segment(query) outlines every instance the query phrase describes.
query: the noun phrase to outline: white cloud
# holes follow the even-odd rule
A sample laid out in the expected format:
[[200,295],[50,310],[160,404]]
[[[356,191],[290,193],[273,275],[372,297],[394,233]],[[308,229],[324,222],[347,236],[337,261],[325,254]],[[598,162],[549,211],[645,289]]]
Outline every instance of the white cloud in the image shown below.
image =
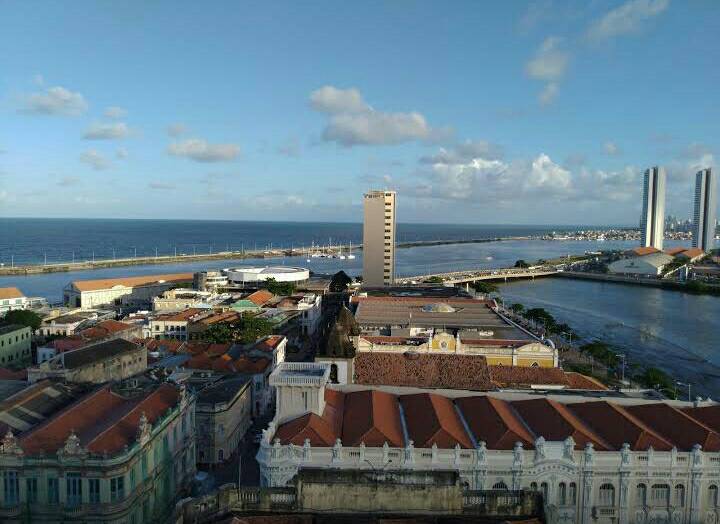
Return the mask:
[[547,83],[538,96],[539,103],[542,105],[547,105],[553,102],[558,93],[559,89],[558,83],[554,82]]
[[421,157],[420,162],[426,164],[456,164],[471,160],[475,158],[481,158],[495,160],[503,157],[502,146],[482,140],[467,140],[449,148],[440,148],[438,153],[430,156]]
[[87,111],[88,105],[82,94],[72,91],[60,86],[47,88],[44,92],[30,94],[24,97],[22,111],[33,114],[67,116],[77,116]]
[[546,105],[552,102],[558,93],[559,87],[559,82],[565,74],[569,61],[570,56],[568,52],[562,49],[562,39],[555,36],[550,36],[544,40],[534,57],[526,64],[525,71],[530,78],[547,82],[539,95],[539,101],[542,105]]
[[609,12],[590,26],[587,32],[588,39],[597,41],[610,39],[616,36],[634,33],[640,30],[644,22],[664,12],[669,6],[671,0],[630,0]]
[[155,190],[172,190],[176,189],[176,185],[168,183],[158,182],[150,182],[148,185],[149,188]]
[[121,159],[126,159],[129,155],[127,149],[121,147],[117,149],[115,154],[116,158]]
[[188,127],[181,123],[175,123],[168,126],[167,130],[167,134],[172,137],[178,137],[188,132]]
[[78,177],[72,176],[66,176],[57,181],[57,185],[61,187],[69,187],[77,185],[80,183],[80,179]]
[[93,140],[103,140],[122,139],[127,137],[130,133],[129,127],[124,122],[118,122],[114,123],[94,123],[87,129],[83,136],[84,139]]
[[167,150],[170,155],[188,158],[198,162],[216,162],[231,161],[238,157],[240,153],[240,147],[234,144],[209,144],[206,140],[194,138],[175,143],[169,145]]
[[434,140],[444,138],[447,134],[446,130],[431,128],[423,115],[417,112],[404,113],[400,112],[393,113],[378,111],[369,106],[356,88],[342,89],[331,86],[325,86],[310,94],[310,104],[315,110],[328,114],[329,118],[322,135],[323,140],[332,141],[347,147],[358,145],[390,145],[419,140]]
[[619,147],[615,142],[609,141],[603,145],[604,150],[607,155],[614,156],[618,155],[622,152],[621,151]]
[[127,110],[121,107],[115,106],[107,107],[104,114],[108,118],[119,119],[127,116]]
[[550,36],[544,40],[534,57],[526,65],[526,72],[529,77],[540,80],[549,81],[555,81],[561,78],[564,74],[566,70],[569,58],[569,54],[565,51],[561,49],[562,39],[555,36]]
[[91,167],[96,170],[102,170],[106,169],[110,166],[110,162],[100,153],[96,150],[91,149],[82,153],[79,158],[81,162],[85,163]]

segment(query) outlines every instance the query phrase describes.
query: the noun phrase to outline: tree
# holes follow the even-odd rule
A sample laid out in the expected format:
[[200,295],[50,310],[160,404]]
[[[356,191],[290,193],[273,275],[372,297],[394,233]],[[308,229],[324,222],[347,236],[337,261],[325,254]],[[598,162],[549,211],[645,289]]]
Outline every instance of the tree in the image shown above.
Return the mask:
[[286,296],[292,295],[295,290],[295,285],[290,282],[277,282],[277,280],[271,277],[266,280],[265,285],[268,291],[269,291],[275,295]]
[[510,306],[510,310],[517,315],[522,315],[525,309],[524,305],[519,303],[515,303]]
[[204,341],[215,343],[227,343],[235,341],[236,336],[236,332],[230,324],[224,323],[219,323],[211,326],[201,334]]
[[238,341],[246,344],[254,342],[263,337],[272,334],[273,330],[273,324],[268,320],[249,315],[244,315],[240,322],[240,335],[239,333]]
[[514,265],[515,268],[527,268],[531,267],[529,265],[525,260],[521,259],[519,260],[517,260]]
[[425,283],[443,283],[444,281],[442,277],[437,276],[433,276],[426,279],[425,278]]
[[341,292],[345,291],[353,280],[342,270],[333,275],[330,284],[330,292]]
[[470,285],[475,289],[476,292],[487,294],[493,293],[498,291],[498,288],[494,283],[478,281]]
[[11,310],[5,314],[2,320],[4,324],[14,324],[29,327],[34,331],[40,327],[42,319],[37,313],[29,310]]

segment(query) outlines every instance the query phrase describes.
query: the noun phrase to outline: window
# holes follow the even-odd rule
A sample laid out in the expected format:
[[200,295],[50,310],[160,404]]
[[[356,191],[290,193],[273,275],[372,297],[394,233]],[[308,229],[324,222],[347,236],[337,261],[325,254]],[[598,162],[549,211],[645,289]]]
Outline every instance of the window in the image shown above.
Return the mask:
[[715,484],[708,487],[708,505],[711,507],[717,507],[719,502],[718,497],[718,488]]
[[573,482],[569,484],[568,495],[568,504],[571,505],[575,505],[576,503],[576,491],[577,493],[576,484]]
[[675,486],[675,494],[674,501],[675,499],[674,505],[678,507],[685,507],[685,488],[681,483]]
[[26,478],[26,500],[29,504],[38,502],[38,485],[37,478]]
[[541,490],[543,498],[544,501],[548,501],[548,485],[546,482],[542,482],[541,485]]
[[18,476],[16,471],[7,471],[3,473],[3,481],[4,501],[6,506],[13,506],[18,504],[19,488]]
[[131,492],[135,490],[136,483],[136,479],[135,466],[133,466],[130,471],[130,490]]
[[532,482],[530,485],[530,490],[534,492],[536,492],[538,489],[537,483],[536,482]]
[[218,451],[218,461],[220,462],[224,461],[224,450],[220,449]]
[[508,489],[507,485],[502,481],[499,481],[492,486],[492,490],[503,491],[507,491]]
[[80,473],[66,473],[66,504],[71,507],[82,505],[82,479]]
[[651,500],[653,505],[668,506],[670,502],[670,487],[666,484],[656,484],[652,486],[651,493]]
[[558,504],[564,507],[567,503],[567,492],[566,485],[563,481],[559,484],[558,491]]
[[607,483],[601,485],[599,491],[599,505],[604,506],[614,506],[614,498],[615,490],[612,484]]
[[111,502],[116,502],[120,501],[124,499],[124,477],[120,476],[111,479]]
[[59,482],[58,478],[48,478],[48,504],[59,504]]
[[642,484],[638,484],[636,492],[636,506],[645,506],[647,502],[647,489],[645,484],[641,483]]
[[100,504],[100,478],[88,478],[89,496],[89,504]]

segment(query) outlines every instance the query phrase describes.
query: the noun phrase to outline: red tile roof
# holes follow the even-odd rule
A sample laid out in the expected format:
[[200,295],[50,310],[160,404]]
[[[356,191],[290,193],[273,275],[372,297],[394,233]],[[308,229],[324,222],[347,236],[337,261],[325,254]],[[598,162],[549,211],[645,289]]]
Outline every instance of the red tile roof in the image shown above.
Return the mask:
[[180,273],[178,274],[168,274],[150,275],[120,278],[89,280],[80,280],[72,282],[73,286],[82,292],[109,289],[116,287],[124,287],[128,288],[156,284],[161,282],[176,283],[192,282],[193,278],[193,273]]
[[18,288],[14,287],[0,287],[0,299],[9,299],[22,298],[25,296]]
[[399,447],[403,446],[403,436],[400,422],[398,398],[394,395],[378,391],[369,390],[345,394],[344,408],[348,411],[348,416],[344,418],[342,432],[344,445],[357,446],[362,442],[369,446],[382,446],[386,441],[390,446]]
[[632,249],[632,252],[637,256],[643,256],[660,252],[660,250],[654,247],[646,246],[648,247],[639,247]]
[[115,453],[122,450],[125,445],[131,446],[136,440],[140,417],[143,412],[152,424],[169,409],[177,404],[179,397],[178,389],[169,384],[163,384],[150,393],[136,398],[126,398],[114,392],[107,386],[93,392],[46,422],[32,430],[20,439],[20,445],[26,454],[53,453],[63,447],[69,435],[73,432],[79,437],[82,446],[94,453]]
[[85,340],[96,340],[129,330],[137,329],[137,325],[113,320],[106,320],[98,323],[75,334],[74,337],[75,337]]
[[681,256],[689,259],[693,259],[704,255],[705,251],[700,248],[691,248],[686,250],[685,250],[679,255]]
[[524,388],[534,386],[562,386],[567,389],[590,390],[607,390],[608,388],[597,380],[575,372],[565,372],[558,368],[527,367],[521,366],[505,366],[496,365],[488,367],[492,382],[499,388]]
[[250,294],[244,299],[250,301],[254,304],[259,307],[264,305],[274,297],[274,294],[267,290],[261,289]]
[[354,361],[354,383],[370,385],[389,385],[432,388],[449,388],[482,391],[492,389],[486,361],[483,356],[469,355],[453,355],[409,353],[400,354],[365,352],[356,353]]
[[489,449],[511,450],[518,441],[522,442],[525,447],[532,447],[535,439],[533,435],[525,425],[524,421],[507,401],[487,396],[474,396],[470,397],[457,398],[456,403],[462,412],[469,427],[478,441],[484,441]]
[[252,358],[254,357],[241,356],[232,363],[232,368],[235,372],[242,373],[255,374],[264,373],[271,364],[272,362],[270,359],[262,357]]
[[664,403],[654,403],[626,407],[630,413],[653,428],[657,433],[680,449],[690,450],[695,444],[701,444],[703,451],[720,451],[720,435],[702,422],[692,418],[690,414],[686,412]]
[[586,402],[569,404],[568,408],[585,421],[606,441],[616,449],[620,449],[624,443],[628,443],[632,449],[644,450],[651,446],[657,450],[668,451],[673,448],[672,444],[656,433],[640,420],[623,407],[606,401]]
[[709,405],[711,406],[706,406],[687,408],[683,409],[684,412],[694,419],[702,423],[712,429],[716,432],[720,433],[720,405]]
[[453,448],[457,443],[463,448],[473,448],[472,441],[467,434],[451,400],[446,397],[427,393],[400,396],[400,402],[404,412],[409,439],[414,441],[416,447],[430,448],[434,443],[440,448]]
[[272,353],[275,350],[285,337],[281,335],[270,335],[258,341],[254,344],[253,349],[255,349]]
[[563,404],[556,401],[543,398],[524,400],[510,402],[536,436],[542,436],[547,440],[562,441],[571,436],[576,444],[576,449],[583,449],[587,442],[592,442],[596,450],[608,450],[613,448]]
[[194,316],[207,311],[206,309],[198,308],[190,308],[180,311],[158,315],[152,320],[159,321],[187,321],[191,320]]
[[671,256],[675,256],[681,253],[687,249],[688,248],[682,247],[675,247],[671,248],[667,248],[663,250],[663,252]]

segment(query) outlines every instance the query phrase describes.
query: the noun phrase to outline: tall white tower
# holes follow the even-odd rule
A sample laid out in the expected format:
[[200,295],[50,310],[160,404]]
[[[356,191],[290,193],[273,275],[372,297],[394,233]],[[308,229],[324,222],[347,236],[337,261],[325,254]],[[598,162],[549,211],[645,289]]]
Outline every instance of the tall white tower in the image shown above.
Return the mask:
[[364,195],[363,259],[363,284],[370,286],[387,286],[393,284],[395,275],[395,241],[396,219],[396,193],[392,191],[371,191]]
[[713,250],[715,235],[716,207],[716,185],[714,175],[711,168],[700,170],[696,175],[693,234],[693,247],[698,247],[705,251]]
[[641,223],[641,245],[647,247],[653,247],[660,250],[663,248],[664,230],[665,198],[665,186],[666,178],[664,169],[660,167],[654,167],[647,170],[644,175],[643,198],[643,207]]

